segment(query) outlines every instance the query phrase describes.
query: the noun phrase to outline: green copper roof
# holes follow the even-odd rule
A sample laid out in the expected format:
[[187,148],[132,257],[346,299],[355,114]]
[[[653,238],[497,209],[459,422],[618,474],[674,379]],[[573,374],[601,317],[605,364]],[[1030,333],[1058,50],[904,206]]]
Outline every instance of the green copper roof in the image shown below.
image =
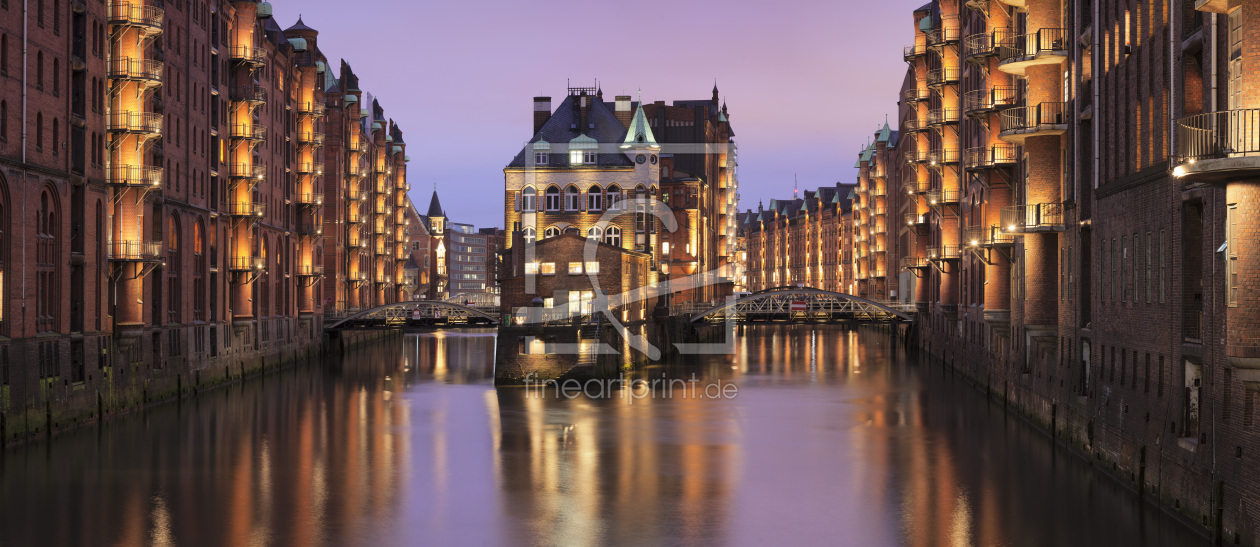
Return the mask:
[[921,19],[919,27],[921,31],[931,31],[933,28],[933,24],[931,16]]
[[877,142],[888,142],[891,136],[891,129],[887,121],[877,135]]
[[641,103],[636,111],[626,135],[622,148],[627,148],[637,146],[658,147],[651,128],[648,123]]
[[724,113],[719,113],[718,121],[721,122],[728,122],[728,121]]
[[838,192],[837,192],[833,194],[833,199],[832,197],[831,203],[841,203],[840,193]]
[[374,131],[381,130],[382,126],[380,122],[373,122],[371,126],[371,130]]
[[868,162],[871,158],[873,154],[874,150],[874,144],[868,144],[861,154],[859,162]]
[[346,95],[345,100],[346,104],[357,103],[358,101],[358,97],[354,95]]
[[571,150],[576,149],[591,150],[598,149],[598,142],[593,138],[585,134],[582,134],[569,141],[569,147]]
[[392,143],[394,140],[392,135],[386,135],[385,141],[389,143]]
[[316,64],[316,72],[319,73],[325,73],[326,71],[326,64],[322,61],[317,61]]
[[404,150],[401,146],[395,145],[392,149],[392,153],[395,154],[400,153]]
[[407,156],[404,156],[404,161],[406,162],[410,162],[410,158],[409,155],[405,155]]
[[541,139],[533,143],[533,150],[550,150],[550,143],[543,139]]
[[259,2],[256,9],[256,17],[261,19],[262,18],[268,18],[272,17],[273,13],[273,9],[272,5],[268,2]]
[[302,38],[289,38],[288,41],[295,51],[306,51],[308,47],[306,40]]
[[851,199],[849,200],[855,199],[855,194],[853,190],[850,190],[848,194],[847,199]]

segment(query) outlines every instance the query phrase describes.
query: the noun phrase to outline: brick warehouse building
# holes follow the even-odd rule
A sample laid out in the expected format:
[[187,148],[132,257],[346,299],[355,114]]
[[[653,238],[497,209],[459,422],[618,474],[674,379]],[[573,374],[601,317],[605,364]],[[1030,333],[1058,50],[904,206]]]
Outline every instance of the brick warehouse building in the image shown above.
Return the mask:
[[[46,409],[57,424],[119,408],[290,357],[321,339],[321,314],[334,289],[322,282],[325,265],[343,249],[338,216],[323,213],[344,201],[340,185],[347,135],[327,135],[327,119],[345,115],[344,94],[325,97],[331,79],[314,30],[299,22],[283,31],[271,16],[271,4],[243,1],[129,3],[76,1],[0,5],[0,337],[0,437],[7,439],[45,427]],[[383,168],[392,200],[405,185],[401,142],[385,147],[386,135],[378,130],[373,150],[390,161]],[[392,302],[399,294],[383,282],[371,303]],[[392,260],[380,259],[371,267],[402,277]],[[385,230],[385,245],[405,241]],[[394,259],[392,247],[378,257]]]
[[797,285],[842,293],[858,294],[858,284],[853,263],[855,238],[853,232],[852,208],[856,197],[856,185],[837,184],[832,187],[821,187],[816,190],[806,190],[801,197],[790,200],[771,200],[768,208],[759,205],[757,212],[750,210],[740,215],[745,248],[746,291],[756,292],[772,288]]
[[[673,302],[708,302],[732,291],[736,243],[736,160],[727,109],[720,107],[717,87],[709,100],[638,104],[628,96],[618,96],[613,103],[605,103],[598,88],[569,88],[569,94],[553,113],[549,97],[535,97],[533,137],[505,169],[505,261],[500,279],[507,288],[509,276],[526,275],[524,265],[505,263],[514,257],[538,263],[539,258],[509,251],[519,242],[531,243],[574,231],[585,237],[648,256],[648,267],[632,269],[643,277],[621,284],[632,289],[651,285]],[[514,295],[505,289],[503,303],[505,314],[513,308],[529,305],[535,295]],[[666,217],[678,228],[673,231],[664,229]],[[636,197],[652,204],[634,205]]]
[[1159,500],[1223,540],[1252,545],[1260,541],[1260,478],[1251,472],[1260,453],[1254,422],[1260,381],[1260,282],[1254,206],[1260,155],[1260,65],[1260,1],[938,0],[913,11],[913,44],[903,51],[909,66],[899,98],[899,164],[888,173],[902,196],[899,273],[903,291],[910,285],[917,308],[916,341],[1054,432],[1055,436],[1111,474]]

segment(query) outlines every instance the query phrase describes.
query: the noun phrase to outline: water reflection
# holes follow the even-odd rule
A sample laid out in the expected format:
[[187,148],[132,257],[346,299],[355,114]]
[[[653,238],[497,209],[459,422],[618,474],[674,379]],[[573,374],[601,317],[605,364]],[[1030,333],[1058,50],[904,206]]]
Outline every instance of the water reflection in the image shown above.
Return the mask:
[[493,333],[443,333],[407,337],[329,358],[324,366],[306,366],[148,411],[107,425],[8,451],[0,460],[0,544],[219,545],[474,544],[815,543],[865,545],[1057,545],[1098,544],[1181,545],[1200,541],[1113,483],[1096,477],[1085,463],[1052,448],[1049,441],[937,365],[919,365],[880,332],[750,326],[736,341],[737,355],[712,356],[644,371],[648,378],[691,378],[735,383],[736,398],[654,397],[637,398],[539,397],[519,388],[493,389]]

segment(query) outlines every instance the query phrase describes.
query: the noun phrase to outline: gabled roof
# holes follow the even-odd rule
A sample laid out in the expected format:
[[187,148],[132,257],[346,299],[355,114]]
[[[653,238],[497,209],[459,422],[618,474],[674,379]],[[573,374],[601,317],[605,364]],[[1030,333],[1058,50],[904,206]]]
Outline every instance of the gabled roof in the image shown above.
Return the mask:
[[600,145],[601,151],[597,156],[596,166],[603,167],[617,166],[631,167],[635,164],[622,152],[609,153],[623,143],[627,131],[608,104],[589,95],[587,119],[588,127],[578,127],[578,95],[570,95],[563,100],[550,117],[506,167],[526,167],[526,153],[533,153],[533,144],[542,141],[550,142],[553,153],[564,151],[559,143],[567,143],[584,134]]
[[314,31],[316,30],[304,24],[300,15],[297,21],[294,25],[284,30],[285,32],[298,31]]
[[892,131],[890,127],[886,121],[883,127],[877,132],[876,137],[877,142],[888,142],[891,136]]
[[445,217],[443,210],[441,206],[437,192],[434,189],[426,217]]

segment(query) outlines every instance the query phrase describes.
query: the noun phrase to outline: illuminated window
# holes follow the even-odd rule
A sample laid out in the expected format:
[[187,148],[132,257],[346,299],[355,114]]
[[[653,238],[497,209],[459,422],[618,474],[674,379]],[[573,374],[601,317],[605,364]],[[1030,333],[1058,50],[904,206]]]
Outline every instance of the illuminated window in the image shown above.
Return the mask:
[[581,275],[583,272],[583,262],[568,262],[568,275]]
[[539,266],[539,272],[543,275],[555,275],[556,270],[555,263],[551,262],[541,263]]
[[523,232],[523,238],[526,243],[533,243],[536,238],[536,233],[534,227],[527,227]]
[[544,233],[544,238],[551,238],[556,237],[560,234],[560,230],[556,227],[553,226],[546,229]]
[[538,273],[538,263],[534,262],[527,262],[525,265],[525,275],[534,275]]
[[605,232],[604,240],[608,244],[619,247],[621,246],[621,229],[615,226],[610,226]]
[[585,267],[586,273],[591,274],[599,274],[599,263],[594,261],[589,261],[585,263]]
[[602,229],[597,226],[589,229],[588,228],[587,235],[588,238],[596,239],[600,239],[602,236]]
[[570,164],[575,166],[581,164],[583,160],[583,154],[581,150],[570,150]]

